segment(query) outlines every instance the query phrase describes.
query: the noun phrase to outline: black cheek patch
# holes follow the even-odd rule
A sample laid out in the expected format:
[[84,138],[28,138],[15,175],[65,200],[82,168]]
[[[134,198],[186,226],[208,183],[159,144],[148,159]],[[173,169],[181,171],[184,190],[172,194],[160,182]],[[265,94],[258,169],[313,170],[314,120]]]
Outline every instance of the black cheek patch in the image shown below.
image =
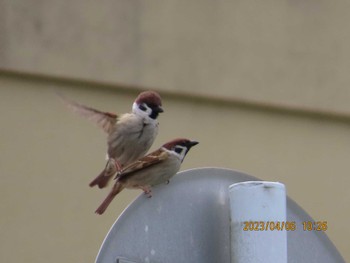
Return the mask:
[[159,113],[156,111],[152,110],[152,112],[149,116],[150,118],[155,119],[157,118]]

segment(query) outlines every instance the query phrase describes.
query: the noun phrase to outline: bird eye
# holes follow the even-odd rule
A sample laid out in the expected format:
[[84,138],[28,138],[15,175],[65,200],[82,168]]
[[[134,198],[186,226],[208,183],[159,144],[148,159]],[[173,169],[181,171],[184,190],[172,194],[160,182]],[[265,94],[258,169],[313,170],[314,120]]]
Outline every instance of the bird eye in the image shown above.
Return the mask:
[[142,104],[140,104],[139,107],[140,110],[145,111],[146,111],[147,108]]

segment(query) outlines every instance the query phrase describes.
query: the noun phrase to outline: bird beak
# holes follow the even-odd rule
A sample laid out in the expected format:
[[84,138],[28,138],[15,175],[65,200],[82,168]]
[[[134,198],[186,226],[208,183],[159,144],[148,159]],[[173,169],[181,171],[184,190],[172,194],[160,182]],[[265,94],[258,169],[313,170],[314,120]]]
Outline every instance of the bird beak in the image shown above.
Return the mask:
[[160,113],[164,112],[163,108],[160,106],[158,106],[155,110],[159,113]]
[[188,144],[189,149],[190,148],[200,143],[196,141],[190,141]]

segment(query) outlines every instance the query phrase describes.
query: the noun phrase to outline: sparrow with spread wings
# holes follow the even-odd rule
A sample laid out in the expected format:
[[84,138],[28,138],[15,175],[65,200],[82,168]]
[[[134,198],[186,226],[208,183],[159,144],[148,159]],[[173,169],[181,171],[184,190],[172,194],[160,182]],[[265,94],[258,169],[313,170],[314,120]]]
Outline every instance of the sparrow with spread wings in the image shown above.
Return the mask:
[[124,167],[145,155],[153,143],[158,133],[158,122],[157,118],[159,114],[163,112],[161,98],[158,93],[151,91],[146,91],[139,94],[132,106],[132,112],[119,115],[112,113],[100,111],[80,104],[66,98],[60,95],[63,101],[68,107],[82,116],[87,118],[93,121],[107,133],[107,154],[108,160],[106,165],[102,172],[89,184],[92,187],[96,185],[100,188],[104,188],[115,173],[119,171]]
[[189,150],[194,146],[198,144],[198,142],[186,139],[180,138],[171,141],[165,144],[159,149],[128,165],[124,167],[116,177],[116,181],[107,197],[97,209],[94,213],[103,214],[116,195],[121,192],[125,188],[132,188],[141,189],[150,197],[152,196],[151,187],[164,183],[169,182],[170,178],[176,174],[179,171],[181,164]]

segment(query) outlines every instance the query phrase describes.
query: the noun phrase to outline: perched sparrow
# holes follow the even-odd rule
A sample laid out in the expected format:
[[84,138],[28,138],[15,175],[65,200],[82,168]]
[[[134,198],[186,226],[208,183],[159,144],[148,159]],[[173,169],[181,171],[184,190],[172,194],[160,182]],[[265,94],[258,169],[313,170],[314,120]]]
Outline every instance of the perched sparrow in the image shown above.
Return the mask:
[[165,144],[159,149],[124,167],[116,177],[116,181],[112,189],[106,198],[94,213],[103,214],[104,212],[115,196],[125,188],[136,188],[141,189],[151,198],[151,187],[160,184],[169,182],[169,179],[179,171],[181,164],[190,148],[199,143],[198,142],[185,139],[175,139]]
[[133,162],[145,155],[153,143],[158,132],[158,123],[157,118],[159,113],[163,112],[160,95],[153,91],[146,91],[139,94],[132,106],[132,112],[120,115],[107,112],[103,112],[77,103],[61,96],[66,105],[74,111],[87,118],[97,123],[99,127],[103,129],[108,134],[107,143],[108,148],[107,151],[108,160],[104,170],[90,183],[91,187],[98,185],[100,189],[105,187],[112,176],[124,166]]

